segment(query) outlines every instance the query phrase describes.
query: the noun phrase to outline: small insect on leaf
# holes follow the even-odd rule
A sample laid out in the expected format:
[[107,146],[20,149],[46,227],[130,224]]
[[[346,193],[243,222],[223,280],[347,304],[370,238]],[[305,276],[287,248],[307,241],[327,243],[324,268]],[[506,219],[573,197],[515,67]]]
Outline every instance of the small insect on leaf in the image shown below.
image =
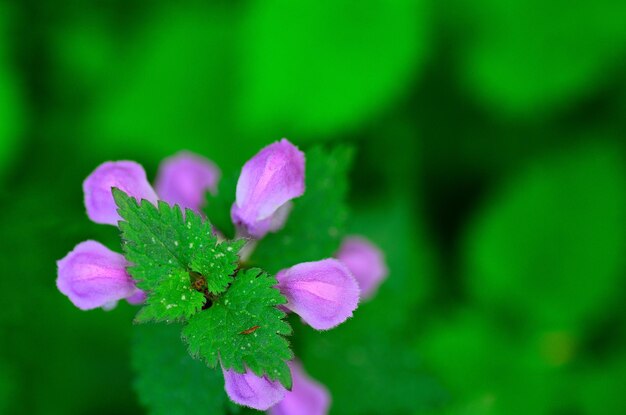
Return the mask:
[[189,274],[190,274],[191,284],[194,289],[198,291],[204,291],[204,290],[207,286],[207,282],[205,277],[198,273],[194,271],[190,271]]
[[261,327],[257,325],[240,332],[239,334],[245,335],[253,333],[255,331]]

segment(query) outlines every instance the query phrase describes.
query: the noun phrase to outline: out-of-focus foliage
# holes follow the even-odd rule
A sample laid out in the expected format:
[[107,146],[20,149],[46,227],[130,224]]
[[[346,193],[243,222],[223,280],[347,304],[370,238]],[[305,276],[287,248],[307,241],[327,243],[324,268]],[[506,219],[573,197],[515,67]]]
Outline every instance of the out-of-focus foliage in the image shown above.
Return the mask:
[[369,1],[339,0],[306,0],[295,2],[288,0],[252,0],[242,24],[241,86],[239,100],[239,121],[244,127],[264,131],[282,130],[293,136],[328,136],[351,129],[362,120],[389,106],[394,100],[404,96],[413,76],[421,71],[427,46],[429,26],[427,19],[427,6],[424,0]]
[[544,116],[555,110],[564,110],[576,100],[589,94],[597,87],[606,86],[606,76],[616,76],[616,64],[622,62],[626,47],[626,4],[615,0],[584,0],[574,5],[564,1],[518,0],[475,0],[470,2],[461,2],[447,13],[456,13],[470,34],[467,38],[466,49],[461,52],[462,76],[472,90],[493,109],[509,116],[537,117]]
[[534,324],[556,329],[580,329],[601,316],[605,309],[617,300],[615,287],[623,277],[626,261],[626,172],[623,158],[614,146],[586,146],[563,154],[547,156],[532,163],[506,185],[502,195],[495,198],[473,225],[465,246],[468,264],[468,288],[478,301],[516,313]]
[[197,415],[222,413],[228,401],[223,391],[223,377],[220,369],[208,370],[204,362],[192,358],[180,338],[182,327],[178,325],[155,324],[139,326],[135,329],[133,347],[133,365],[139,376],[134,383],[142,404],[146,405],[154,415]]
[[20,135],[23,131],[24,113],[19,81],[14,72],[14,63],[11,58],[13,50],[13,46],[10,41],[11,25],[10,20],[12,9],[5,4],[0,4],[0,180],[4,174],[6,169],[15,161],[13,157],[20,145]]
[[[111,311],[79,312],[55,287],[55,262],[82,240],[96,239],[119,252],[119,229],[89,223],[82,204],[81,182],[101,161],[132,158],[145,165],[151,178],[161,158],[183,149],[199,152],[218,163],[233,190],[239,167],[262,146],[285,136],[306,150],[318,144],[348,144],[356,148],[348,194],[348,231],[367,235],[385,251],[391,273],[375,297],[361,305],[351,320],[331,332],[318,333],[290,318],[295,331],[293,348],[308,372],[327,386],[332,396],[332,414],[458,414],[621,415],[626,410],[623,392],[626,355],[625,175],[626,87],[626,5],[618,0],[543,3],[537,0],[445,2],[427,0],[314,2],[197,0],[178,5],[163,0],[98,3],[41,0],[0,5],[0,269],[0,414],[140,414],[130,359],[132,322],[138,308],[123,304]],[[179,394],[169,414],[189,408],[189,399],[207,405],[226,396]],[[220,225],[228,222],[234,191],[221,206],[208,207],[209,218]],[[171,359],[156,355],[151,377],[167,373]],[[200,377],[194,378],[209,391],[224,389]],[[140,402],[153,409],[161,405],[144,396]],[[153,364],[138,358],[135,354],[134,365]]]

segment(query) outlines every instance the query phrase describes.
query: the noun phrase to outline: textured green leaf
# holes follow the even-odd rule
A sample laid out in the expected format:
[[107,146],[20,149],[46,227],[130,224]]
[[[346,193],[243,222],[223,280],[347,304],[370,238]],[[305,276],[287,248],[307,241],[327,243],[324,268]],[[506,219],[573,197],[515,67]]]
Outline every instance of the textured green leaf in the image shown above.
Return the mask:
[[183,335],[189,343],[189,351],[193,355],[202,357],[210,367],[214,367],[221,361],[222,366],[242,373],[247,367],[260,376],[264,374],[271,379],[277,379],[286,387],[291,388],[291,373],[285,361],[294,357],[284,336],[291,335],[291,327],[284,321],[285,313],[276,307],[287,302],[275,287],[276,279],[258,269],[249,269],[238,273],[234,281],[226,293],[218,298],[211,307],[194,316],[183,330]]
[[269,234],[261,240],[252,257],[251,263],[261,265],[271,273],[298,263],[331,257],[339,247],[340,239],[343,235],[347,215],[346,198],[348,187],[348,171],[351,163],[353,152],[351,147],[338,146],[329,151],[318,147],[306,152],[306,187],[304,195],[294,201],[294,207],[288,218],[285,228],[274,234]]
[[198,248],[193,255],[190,266],[192,270],[206,277],[207,290],[212,293],[217,294],[224,292],[233,279],[232,274],[236,271],[238,258],[237,254],[247,241],[242,239],[230,242],[229,241],[216,245],[210,244]]
[[192,289],[190,285],[190,277],[189,272],[182,270],[173,270],[162,279],[149,294],[145,305],[137,314],[135,321],[140,322],[167,320],[187,319],[201,309],[205,302],[205,296],[200,292]]
[[171,207],[163,202],[158,202],[158,207],[144,200],[140,204],[118,189],[114,189],[114,196],[123,220],[119,225],[122,232],[123,244],[126,258],[133,264],[128,271],[137,282],[137,286],[148,293],[146,305],[138,315],[138,321],[155,320],[176,320],[187,319],[200,310],[205,303],[205,293],[192,288],[192,271],[204,277],[207,290],[215,295],[225,290],[237,266],[238,258],[236,248],[241,246],[241,242],[218,244],[210,223],[191,210],[186,210],[184,217],[178,206]]
[[190,356],[180,338],[181,325],[143,325],[135,328],[134,339],[132,350],[132,363],[137,376],[134,385],[141,403],[148,408],[150,415],[188,415],[223,414],[228,401],[225,393],[222,372],[218,369],[209,369],[206,365]]

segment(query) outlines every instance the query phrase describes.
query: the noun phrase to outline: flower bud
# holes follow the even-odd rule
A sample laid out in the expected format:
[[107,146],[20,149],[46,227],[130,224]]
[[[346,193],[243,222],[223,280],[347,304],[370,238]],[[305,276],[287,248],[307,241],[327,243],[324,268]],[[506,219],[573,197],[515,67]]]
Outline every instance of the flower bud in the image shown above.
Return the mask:
[[340,248],[336,256],[351,272],[358,282],[361,292],[361,298],[366,299],[372,297],[380,284],[388,276],[388,270],[381,250],[365,238],[357,236],[349,236],[344,239]]
[[186,207],[199,213],[206,200],[205,195],[206,191],[215,192],[220,175],[220,171],[214,163],[207,159],[189,152],[180,152],[161,162],[155,183],[156,192],[160,199],[171,205],[179,205],[183,211]]
[[127,262],[123,255],[113,252],[103,245],[94,241],[86,241],[79,244],[62,259],[57,262],[58,268],[57,286],[60,291],[69,298],[74,305],[83,310],[87,310],[102,307],[109,309],[113,307],[118,300],[127,299],[132,303],[137,304],[145,299],[143,292],[135,287],[134,282],[126,271]]
[[352,315],[358,304],[359,296],[359,289],[358,284],[346,266],[334,259],[326,259],[322,261],[302,263],[285,270],[280,271],[276,276],[278,283],[277,287],[287,300],[285,308],[298,314],[304,321],[317,330],[326,330],[336,326],[343,322]]
[[116,187],[138,200],[145,199],[156,205],[157,196],[146,178],[146,174],[142,166],[132,161],[120,161],[116,162],[106,162],[97,167],[95,171],[90,174],[83,183],[84,198],[88,216],[94,223],[109,224],[117,226],[117,222],[121,219],[117,212],[117,207],[112,194],[112,188]]
[[231,211],[232,220],[238,227],[243,234],[256,238],[261,238],[270,231],[276,231],[283,226],[290,208],[288,202],[304,193],[305,185],[305,155],[287,140],[283,139],[264,148],[244,165],[237,184],[236,199]]
[[293,382],[293,387],[291,391],[287,391],[284,399],[270,409],[269,414],[272,415],[324,415],[328,413],[331,399],[328,391],[323,385],[309,377],[304,370],[299,362],[293,361],[289,363],[291,370]]
[[238,404],[259,410],[267,410],[278,402],[284,398],[286,390],[278,381],[271,381],[265,376],[259,377],[249,370],[244,373],[238,373],[231,369],[226,369],[222,368],[225,382],[225,390],[232,401]]

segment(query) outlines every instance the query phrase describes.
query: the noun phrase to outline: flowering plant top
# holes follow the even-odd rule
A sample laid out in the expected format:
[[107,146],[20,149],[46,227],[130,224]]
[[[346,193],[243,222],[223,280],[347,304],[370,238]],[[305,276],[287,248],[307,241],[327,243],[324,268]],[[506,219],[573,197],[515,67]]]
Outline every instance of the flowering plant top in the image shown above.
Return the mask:
[[[359,237],[347,237],[339,250],[339,241],[346,213],[344,204],[347,166],[351,152],[344,148],[330,152],[319,149],[310,152],[308,158],[294,145],[284,139],[264,148],[244,165],[235,188],[224,188],[219,169],[210,161],[189,153],[181,153],[165,160],[158,173],[155,189],[149,184],[142,166],[130,161],[108,162],[101,165],[85,180],[83,188],[88,216],[95,222],[119,226],[124,256],[95,241],[83,242],[58,263],[57,286],[76,306],[84,310],[98,308],[111,309],[121,299],[142,306],[136,317],[138,323],[152,322],[179,323],[190,354],[203,360],[210,367],[220,366],[223,372],[226,392],[233,402],[257,409],[289,414],[300,404],[326,411],[331,401],[324,387],[309,378],[294,357],[287,339],[293,332],[284,317],[293,311],[314,329],[325,330],[335,327],[351,317],[358,304],[362,284],[364,297],[370,297],[386,274],[383,258],[375,246]],[[232,239],[225,239],[219,219],[225,217],[223,209],[214,225],[209,220],[216,208],[227,206],[226,198],[233,196],[228,212],[236,231]],[[139,388],[140,395],[156,414],[163,405],[148,388]],[[154,344],[153,353],[159,353],[159,344]],[[332,177],[339,171],[343,172],[342,177]],[[207,190],[209,203],[205,204]]]

